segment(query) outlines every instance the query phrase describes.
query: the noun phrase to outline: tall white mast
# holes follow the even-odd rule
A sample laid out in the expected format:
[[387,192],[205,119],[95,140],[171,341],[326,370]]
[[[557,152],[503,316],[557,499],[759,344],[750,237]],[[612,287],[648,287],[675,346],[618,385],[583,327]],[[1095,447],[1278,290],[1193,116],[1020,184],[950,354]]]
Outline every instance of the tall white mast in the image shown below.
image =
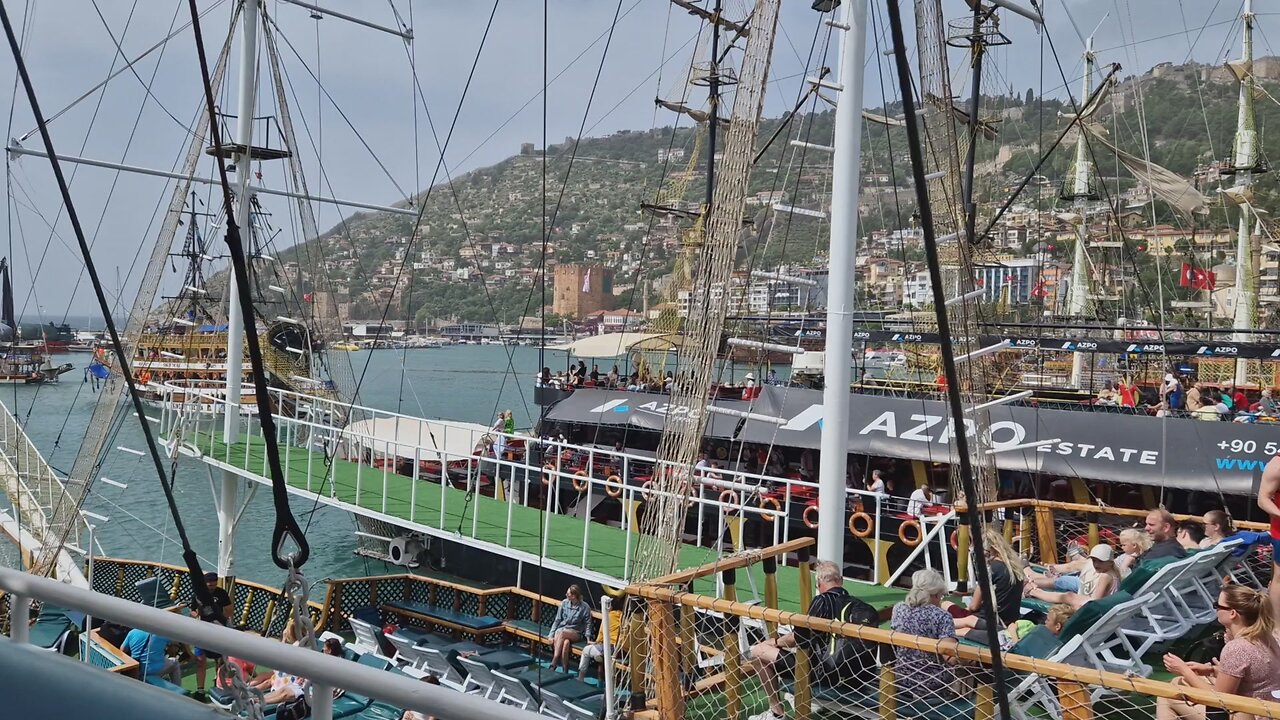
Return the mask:
[[[251,245],[249,180],[251,173],[251,151],[257,84],[257,67],[259,0],[243,0],[242,29],[239,75],[239,97],[235,142],[239,152],[233,156],[236,169],[237,197],[238,202],[236,222],[247,245]],[[226,383],[227,401],[224,419],[224,442],[230,444],[238,441],[243,363],[243,319],[238,294],[238,284],[234,272],[229,272],[228,342]],[[223,471],[220,498],[217,508],[219,527],[218,574],[223,577],[234,576],[234,549],[235,519],[239,480],[233,473]]]
[[845,528],[846,478],[852,337],[853,284],[859,202],[861,135],[867,19],[867,0],[845,0],[841,6],[840,21],[833,26],[842,30],[838,82],[841,88],[834,119],[832,191],[827,308],[824,362],[825,372],[819,477],[819,499],[818,558],[834,562],[843,567]]
[[[1089,289],[1088,257],[1086,251],[1088,220],[1087,215],[1090,192],[1089,178],[1092,170],[1084,133],[1080,132],[1077,137],[1074,170],[1069,191],[1066,195],[1073,201],[1076,236],[1071,278],[1066,310],[1067,316],[1074,318],[1082,317],[1086,311]],[[1086,48],[1084,53],[1085,69],[1082,84],[1081,109],[1091,95],[1094,69],[1093,38],[1086,40]],[[1073,352],[1070,387],[1080,388],[1084,355]]]
[[[1233,327],[1239,331],[1250,331],[1256,326],[1257,310],[1257,256],[1253,248],[1250,218],[1250,188],[1254,181],[1253,172],[1258,165],[1257,136],[1255,124],[1252,34],[1254,15],[1252,11],[1252,0],[1246,0],[1243,16],[1242,56],[1238,72],[1240,79],[1237,128],[1233,144],[1232,167],[1236,173],[1235,188],[1245,200],[1241,203],[1237,237]],[[1241,359],[1236,361],[1235,384],[1242,385],[1248,381],[1248,361]],[[1237,342],[1251,340],[1248,332],[1238,332],[1233,336]]]

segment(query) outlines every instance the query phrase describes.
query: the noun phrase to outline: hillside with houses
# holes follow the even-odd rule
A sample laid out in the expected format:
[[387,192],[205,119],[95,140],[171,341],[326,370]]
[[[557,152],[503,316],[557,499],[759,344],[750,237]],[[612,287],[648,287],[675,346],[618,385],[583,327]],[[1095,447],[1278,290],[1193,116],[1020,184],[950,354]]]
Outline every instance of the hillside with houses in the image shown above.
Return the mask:
[[[683,240],[704,193],[706,157],[698,130],[685,126],[632,131],[550,145],[545,156],[548,183],[544,212],[542,151],[526,142],[508,159],[437,185],[413,199],[420,217],[360,214],[282,255],[283,267],[302,288],[331,293],[343,321],[390,320],[440,325],[460,321],[512,325],[546,307],[550,322],[575,321],[606,311],[625,328],[685,312],[689,302]],[[824,276],[828,226],[832,110],[816,112],[764,123],[751,184],[739,274],[726,289],[735,314],[789,313],[816,309],[826,302],[822,295],[749,275],[752,269]],[[1106,204],[1119,211],[1090,217],[1091,273],[1098,317],[1151,315],[1150,296],[1161,285],[1168,300],[1185,299],[1193,291],[1177,286],[1177,268],[1185,262],[1229,272],[1233,228],[1220,204],[1193,223],[1174,216],[1115,164],[1101,162]],[[1223,182],[1213,168],[1229,153],[1237,85],[1224,68],[1165,64],[1121,80],[1098,119],[1116,144],[1195,180],[1212,199]],[[1071,161],[1067,143],[1047,160],[978,250],[981,279],[995,310],[1011,318],[1039,316],[1060,306],[1071,267],[1073,232],[1060,215],[1069,203],[1059,199],[1059,184]],[[901,128],[868,122],[864,131],[857,293],[863,309],[914,308],[930,302]],[[1061,130],[1072,107],[1062,98],[1037,98],[1031,89],[984,99],[984,119],[996,129],[996,138],[979,146],[977,191],[981,199],[982,228]],[[608,274],[608,292],[559,318],[553,300],[558,267],[579,267],[574,284],[595,271],[599,288]],[[1264,242],[1262,296],[1280,295],[1280,247]],[[1258,207],[1280,207],[1275,182],[1268,173],[1255,187]],[[1264,57],[1254,67],[1266,88],[1276,84],[1280,60]],[[1258,125],[1264,129],[1280,116],[1277,102],[1258,103]],[[891,104],[868,112],[894,118],[899,108]],[[676,212],[646,212],[641,204],[659,205]]]

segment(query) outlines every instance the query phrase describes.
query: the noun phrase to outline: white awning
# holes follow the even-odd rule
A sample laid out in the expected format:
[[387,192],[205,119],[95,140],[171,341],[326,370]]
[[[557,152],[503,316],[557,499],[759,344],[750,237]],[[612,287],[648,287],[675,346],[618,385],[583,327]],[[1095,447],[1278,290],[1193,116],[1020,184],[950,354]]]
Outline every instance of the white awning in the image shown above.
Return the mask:
[[352,443],[362,450],[369,449],[375,457],[396,456],[410,460],[429,461],[451,461],[464,459],[472,454],[490,428],[476,423],[448,422],[401,417],[355,421],[343,430],[343,439]]
[[630,352],[663,352],[678,349],[681,337],[676,334],[624,332],[598,335],[580,339],[565,345],[560,345],[548,349],[563,350],[576,357],[583,358],[610,358],[622,356]]

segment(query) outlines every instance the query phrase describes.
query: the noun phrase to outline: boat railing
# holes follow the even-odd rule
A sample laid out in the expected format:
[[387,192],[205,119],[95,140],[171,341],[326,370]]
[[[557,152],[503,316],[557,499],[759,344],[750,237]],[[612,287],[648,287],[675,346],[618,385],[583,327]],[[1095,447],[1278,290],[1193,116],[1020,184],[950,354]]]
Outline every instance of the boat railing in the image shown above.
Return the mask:
[[[1057,563],[1067,561],[1077,552],[1081,558],[1092,546],[1102,543],[1109,544],[1120,553],[1119,534],[1127,528],[1142,529],[1149,510],[1117,507],[1101,504],[1072,503],[1032,499],[1018,499],[983,504],[981,508],[988,523],[1000,529],[1005,539],[1029,561],[1043,563]],[[1250,543],[1241,565],[1235,572],[1240,575],[1236,580],[1265,588],[1272,573],[1272,545],[1268,542]],[[960,557],[967,555],[969,547],[968,527],[961,523],[956,530],[956,554]],[[1234,521],[1235,530],[1251,533],[1267,533],[1270,525],[1249,521]],[[1176,522],[1188,521],[1201,522],[1202,516],[1176,513],[1171,515]],[[962,562],[958,570],[958,579],[962,582],[969,580],[967,564]]]
[[44,570],[56,565],[58,577],[83,583],[77,564],[59,544],[60,539],[75,543],[80,532],[87,528],[87,523],[77,504],[68,498],[62,479],[56,474],[27,435],[21,425],[7,407],[0,406],[0,483],[7,498],[15,544],[24,551],[24,564],[28,566],[38,562]]
[[[183,566],[168,563],[95,556],[91,587],[94,591],[136,602],[144,601],[139,585],[155,578],[173,605],[186,605],[194,598],[189,571]],[[280,589],[236,577],[230,591],[233,610],[232,624],[254,631],[265,637],[279,637],[290,619],[286,597]],[[321,618],[324,604],[310,600],[311,617],[318,627],[322,627]]]
[[[629,575],[639,539],[643,503],[656,497],[680,497],[687,505],[686,543],[733,552],[752,546],[779,544],[803,534],[816,535],[818,484],[799,477],[774,477],[726,467],[682,470],[683,481],[661,489],[653,481],[656,458],[621,450],[501,433],[472,424],[432,420],[429,427],[419,418],[281,389],[269,390],[275,408],[307,406],[309,412],[277,415],[276,424],[286,482],[306,492],[334,498],[339,494],[331,467],[336,459],[353,462],[355,510],[393,524],[420,524],[465,535],[515,551],[513,511],[518,504],[539,508],[549,515],[572,506],[580,509],[582,550],[573,565],[595,580],[614,585]],[[951,510],[943,505],[931,507],[927,517],[907,515],[906,500],[850,487],[845,496],[848,531],[858,537],[895,535],[909,545],[924,564],[939,568],[951,579]],[[256,419],[240,411],[241,443],[225,445],[219,432],[192,432],[183,438],[190,452],[264,477],[270,477]],[[589,511],[605,500],[616,500],[622,507],[618,524],[624,532],[621,566],[592,574],[590,537],[601,525]],[[884,552],[871,551],[865,581],[880,583],[895,580]],[[486,507],[449,495],[454,486],[472,493],[490,487],[503,505]],[[178,403],[162,403],[161,432],[168,437],[183,415]],[[542,532],[537,552],[511,555],[534,563],[546,556],[552,533]],[[187,391],[205,403],[226,405],[225,395]],[[440,483],[413,482],[405,499],[398,475]],[[418,499],[438,492],[429,510]],[[348,415],[363,422],[342,423]],[[496,541],[492,529],[501,528]]]
[[[168,639],[248,661],[255,664],[309,679],[311,690],[311,718],[330,720],[333,716],[333,689],[338,688],[437,717],[460,720],[479,717],[521,720],[537,716],[533,713],[400,675],[338,657],[201,620],[182,613],[176,613],[5,568],[0,568],[0,588],[10,594],[10,641],[26,644],[29,638],[28,618],[33,601],[49,603],[142,630]],[[75,667],[68,659],[67,674]],[[136,682],[121,677],[116,682]],[[99,672],[85,667],[84,672]],[[72,679],[67,687],[75,688]]]
[[[634,584],[623,590],[630,600],[617,643],[616,657],[647,657],[648,663],[617,669],[614,686],[629,689],[632,708],[645,707],[657,716],[695,720],[747,716],[765,708],[757,674],[745,657],[754,644],[801,629],[816,634],[823,649],[854,640],[843,668],[810,654],[803,644],[794,653],[794,679],[785,682],[787,717],[799,720],[821,717],[897,719],[902,718],[942,718],[971,720],[1007,717],[1017,720],[1134,720],[1157,717],[1187,717],[1188,706],[1210,717],[1239,717],[1280,718],[1280,703],[1159,680],[1123,668],[1125,647],[1106,644],[1117,635],[1116,625],[1080,609],[1058,635],[1043,625],[1027,630],[1001,658],[1004,672],[996,676],[991,651],[983,642],[986,633],[973,631],[962,641],[913,634],[904,627],[924,628],[928,623],[906,621],[907,614],[934,617],[927,605],[913,610],[903,602],[877,608],[884,626],[832,620],[737,600],[738,577],[762,558],[751,558],[718,571],[720,582],[700,586],[720,588],[715,595],[684,591],[684,585]],[[698,647],[720,654],[724,661],[711,668],[698,667],[687,651],[689,643],[675,640],[693,634]],[[1127,612],[1137,622],[1146,596],[1117,603],[1111,616]],[[805,599],[813,594],[813,576],[804,562],[798,582]],[[1009,715],[1000,713],[998,692],[1007,699]],[[764,567],[769,572],[770,549],[762,550]],[[708,622],[700,618],[713,612],[720,621]]]

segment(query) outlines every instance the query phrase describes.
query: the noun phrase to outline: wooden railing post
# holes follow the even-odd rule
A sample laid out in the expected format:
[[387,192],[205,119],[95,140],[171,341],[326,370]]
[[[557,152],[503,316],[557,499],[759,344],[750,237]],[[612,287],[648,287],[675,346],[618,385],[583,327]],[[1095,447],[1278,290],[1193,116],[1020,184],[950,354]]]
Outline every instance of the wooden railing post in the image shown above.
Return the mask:
[[651,599],[648,604],[648,616],[651,642],[650,655],[654,670],[659,720],[680,720],[684,717],[683,694],[681,684],[679,656],[673,606],[669,603]]
[[628,596],[631,611],[626,614],[626,629],[628,654],[631,659],[629,677],[629,682],[631,693],[631,706],[634,711],[643,711],[647,705],[645,689],[645,661],[649,656],[648,638],[644,626],[643,612],[644,604],[639,598]]
[[[778,591],[776,570],[778,565],[775,557],[765,557],[762,563],[764,575],[764,602],[766,607],[776,609],[778,608]],[[766,622],[767,634],[771,637],[777,633],[777,623]]]
[[[737,718],[742,714],[742,706],[740,694],[742,675],[740,664],[741,649],[739,639],[739,618],[734,615],[726,614],[724,641],[725,675],[725,697],[726,717]],[[722,572],[722,598],[728,601],[736,603],[736,570],[730,569]]]
[[[795,720],[808,720],[811,713],[812,690],[810,685],[811,667],[807,650],[800,645],[796,647],[795,683]],[[799,551],[799,562],[798,573],[800,608],[806,613],[812,601],[813,593],[812,575],[809,560],[809,551],[807,547]]]
[[896,709],[897,703],[895,681],[895,673],[893,665],[889,663],[885,663],[880,667],[879,684],[880,710],[879,716],[881,720],[896,720]]
[[992,685],[988,682],[980,681],[975,690],[975,711],[974,720],[995,720],[995,715]]
[[1035,511],[1036,529],[1041,563],[1051,564],[1057,562],[1056,543],[1056,533],[1052,508],[1043,506],[1037,504]]
[[[691,678],[696,669],[699,658],[697,653],[695,627],[695,613],[692,608],[681,607],[678,621],[680,644],[680,653],[682,661],[682,670]],[[692,584],[685,585],[685,592],[693,592]]]
[[1077,682],[1060,679],[1057,682],[1059,700],[1062,710],[1062,720],[1092,720],[1093,716],[1089,693],[1085,686]]

